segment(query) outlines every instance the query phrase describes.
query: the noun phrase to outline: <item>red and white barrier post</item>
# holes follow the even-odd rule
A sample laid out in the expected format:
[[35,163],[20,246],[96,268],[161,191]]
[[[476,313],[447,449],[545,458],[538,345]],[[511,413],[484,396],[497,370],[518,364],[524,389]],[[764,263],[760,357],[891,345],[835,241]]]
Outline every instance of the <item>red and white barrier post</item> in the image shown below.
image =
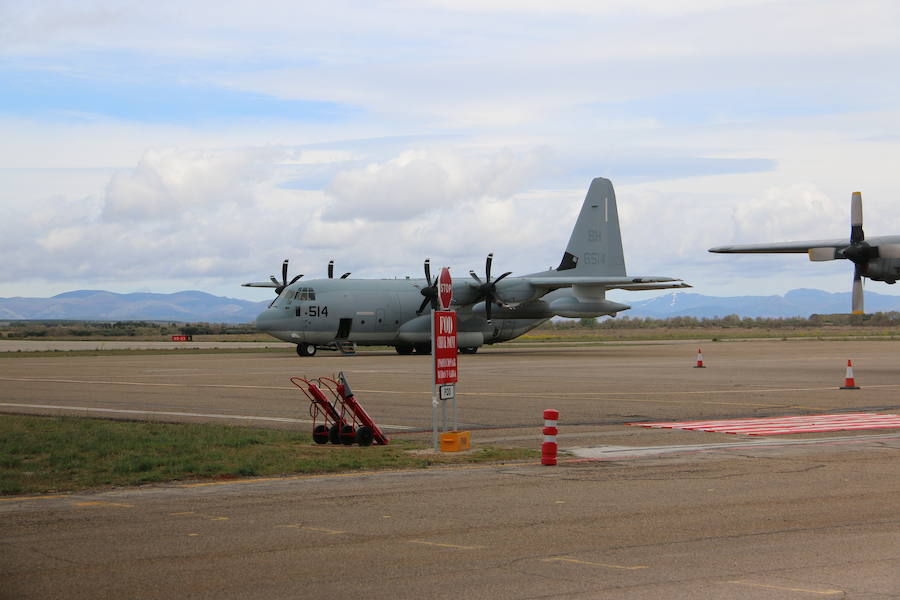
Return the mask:
[[705,368],[703,361],[702,349],[698,348],[697,362],[696,363],[694,367],[695,368]]
[[556,439],[558,432],[557,425],[560,411],[552,409],[548,409],[543,412],[544,422],[544,426],[543,430],[544,440],[542,446],[542,452],[541,465],[557,465],[557,455],[558,447]]
[[848,358],[847,364],[845,380],[844,385],[839,389],[861,389],[855,383],[853,372],[852,363]]

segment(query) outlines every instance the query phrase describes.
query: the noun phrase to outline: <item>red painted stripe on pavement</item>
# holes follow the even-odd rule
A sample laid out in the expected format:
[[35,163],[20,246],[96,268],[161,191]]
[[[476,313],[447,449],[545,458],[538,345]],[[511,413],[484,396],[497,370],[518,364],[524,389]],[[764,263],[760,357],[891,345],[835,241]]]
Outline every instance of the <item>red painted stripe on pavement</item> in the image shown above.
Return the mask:
[[800,433],[887,428],[900,428],[900,416],[891,414],[859,413],[843,413],[839,414],[793,416],[787,417],[701,421],[644,423],[629,423],[629,425],[653,428],[667,428],[753,435],[771,435],[793,433]]

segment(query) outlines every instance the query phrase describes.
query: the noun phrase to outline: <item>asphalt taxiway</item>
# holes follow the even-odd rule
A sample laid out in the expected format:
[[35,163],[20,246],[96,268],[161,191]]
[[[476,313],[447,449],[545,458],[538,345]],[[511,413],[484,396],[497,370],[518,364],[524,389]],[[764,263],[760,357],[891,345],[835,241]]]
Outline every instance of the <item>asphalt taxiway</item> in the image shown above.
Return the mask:
[[[86,494],[0,499],[0,597],[246,598],[463,596],[473,598],[802,598],[813,597],[894,598],[900,596],[900,429],[752,437],[719,433],[644,429],[627,422],[714,419],[844,412],[900,412],[900,342],[787,340],[707,343],[703,348],[707,369],[693,369],[697,346],[685,342],[550,348],[500,347],[460,358],[459,408],[463,426],[472,430],[473,442],[539,446],[542,409],[560,410],[560,448],[569,451],[555,468],[523,463],[396,472],[182,483]],[[391,435],[428,438],[431,416],[428,357],[368,353],[300,359],[294,354],[47,356],[0,359],[0,411],[225,422],[277,427],[308,427],[305,401],[287,377],[347,374],[360,400]],[[853,359],[860,390],[840,390],[847,358]]]

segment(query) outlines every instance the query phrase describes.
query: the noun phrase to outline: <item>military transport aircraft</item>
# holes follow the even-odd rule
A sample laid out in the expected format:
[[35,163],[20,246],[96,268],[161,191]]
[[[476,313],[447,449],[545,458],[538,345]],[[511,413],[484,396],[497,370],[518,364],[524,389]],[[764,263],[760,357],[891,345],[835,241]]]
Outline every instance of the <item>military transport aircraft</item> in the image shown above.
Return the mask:
[[864,307],[862,277],[866,277],[873,280],[894,284],[900,277],[900,235],[893,235],[872,237],[867,240],[864,236],[861,193],[855,191],[851,197],[850,238],[757,244],[722,246],[709,249],[712,253],[807,253],[810,261],[825,261],[844,259],[850,260],[854,265],[851,309],[854,314],[863,314]]
[[[609,179],[597,178],[592,181],[561,262],[556,269],[514,277],[508,271],[492,279],[493,254],[488,254],[483,278],[471,270],[468,278],[454,277],[452,307],[458,312],[458,345],[462,352],[473,353],[481,346],[510,340],[523,334],[555,316],[579,318],[612,315],[631,307],[605,299],[608,289],[645,290],[691,287],[679,279],[667,277],[626,276],[614,189]],[[314,356],[319,348],[345,350],[355,345],[391,345],[399,354],[430,353],[430,309],[438,306],[438,280],[431,276],[430,260],[426,259],[424,265],[425,279],[348,279],[349,272],[336,280],[333,276],[333,263],[329,263],[329,278],[303,281],[301,274],[288,281],[288,260],[283,263],[281,281],[272,276],[268,282],[247,283],[243,286],[274,288],[278,298],[257,318],[257,327],[279,339],[297,344],[299,356]]]

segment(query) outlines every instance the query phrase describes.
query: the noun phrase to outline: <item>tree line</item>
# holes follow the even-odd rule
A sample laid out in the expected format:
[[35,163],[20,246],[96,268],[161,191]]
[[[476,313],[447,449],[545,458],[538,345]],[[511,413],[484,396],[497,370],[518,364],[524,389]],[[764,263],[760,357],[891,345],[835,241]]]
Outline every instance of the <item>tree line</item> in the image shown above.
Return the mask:
[[741,317],[735,314],[719,317],[700,317],[680,316],[661,319],[646,317],[589,318],[549,321],[541,327],[547,329],[590,329],[605,330],[628,329],[650,329],[707,328],[711,329],[732,328],[757,329],[796,329],[847,326],[860,326],[883,327],[900,326],[900,312],[892,311],[862,315],[842,314],[832,314],[826,315],[814,314],[807,317]]

